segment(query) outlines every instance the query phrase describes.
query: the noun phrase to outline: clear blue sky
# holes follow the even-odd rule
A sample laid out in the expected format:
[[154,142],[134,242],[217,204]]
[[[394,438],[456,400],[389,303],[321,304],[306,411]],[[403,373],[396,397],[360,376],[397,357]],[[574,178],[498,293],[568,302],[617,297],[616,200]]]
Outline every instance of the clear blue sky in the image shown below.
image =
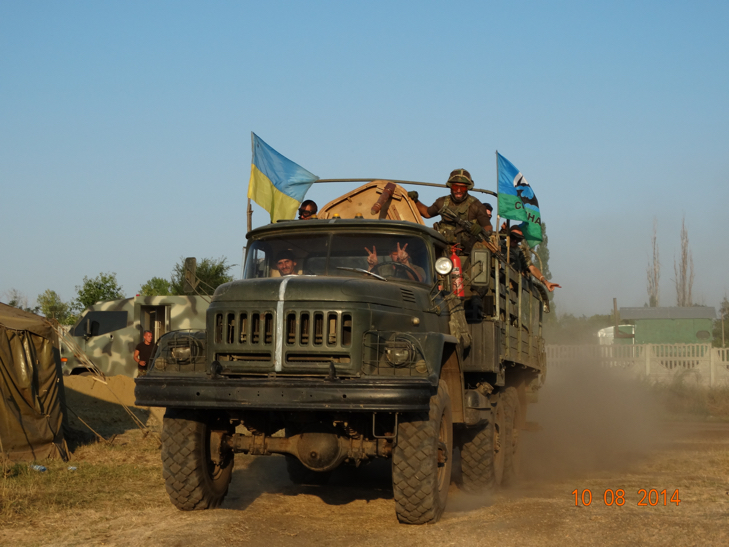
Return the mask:
[[[84,277],[113,271],[129,297],[152,276],[167,277],[181,256],[226,257],[239,266],[245,239],[245,204],[250,165],[250,131],[254,131],[277,150],[321,177],[375,177],[444,182],[452,168],[466,167],[480,186],[496,189],[494,152],[496,148],[522,171],[536,192],[549,233],[553,279],[563,286],[557,297],[560,311],[578,314],[608,313],[614,296],[623,307],[646,303],[646,275],[653,218],[657,218],[662,267],[661,304],[674,306],[673,261],[678,252],[681,217],[686,216],[695,270],[694,296],[699,303],[717,306],[729,289],[727,236],[729,197],[729,8],[728,2],[176,2],[4,1],[0,12],[0,294],[14,288],[33,299],[49,287],[69,301]],[[314,186],[308,195],[321,204],[352,187]],[[267,222],[268,216],[256,206],[254,226]],[[422,202],[432,202],[440,192],[421,191]]]

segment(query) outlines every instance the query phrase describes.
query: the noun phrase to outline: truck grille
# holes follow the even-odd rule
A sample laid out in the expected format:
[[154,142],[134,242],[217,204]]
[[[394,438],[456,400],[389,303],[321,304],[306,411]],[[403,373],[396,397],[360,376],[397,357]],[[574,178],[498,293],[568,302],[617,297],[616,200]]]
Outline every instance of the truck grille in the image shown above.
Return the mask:
[[289,310],[286,315],[284,330],[285,330],[285,342],[287,346],[297,345],[302,346],[331,346],[350,347],[352,342],[352,314],[332,311],[328,312],[318,311],[314,312]]
[[[351,313],[336,311],[316,311],[284,310],[282,329],[282,361],[289,366],[308,366],[333,363],[351,363],[351,349],[353,337],[353,321]],[[276,314],[273,310],[265,311],[226,311],[215,313],[214,321],[215,358],[223,361],[248,363],[257,369],[262,365],[275,360],[277,328]]]
[[215,344],[235,344],[255,346],[271,346],[274,341],[274,314],[271,310],[266,312],[218,313],[215,317]]

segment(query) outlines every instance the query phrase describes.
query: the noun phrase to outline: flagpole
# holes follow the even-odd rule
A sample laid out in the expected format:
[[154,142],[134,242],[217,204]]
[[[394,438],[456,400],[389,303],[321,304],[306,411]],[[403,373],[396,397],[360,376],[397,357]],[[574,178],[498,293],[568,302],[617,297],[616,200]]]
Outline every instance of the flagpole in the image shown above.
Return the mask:
[[497,235],[497,240],[498,242],[498,237],[500,226],[500,211],[498,194],[499,182],[499,169],[498,154],[498,150],[495,151],[496,161],[496,176],[497,174],[496,182],[496,186],[497,190],[496,194],[497,200],[497,215],[496,222],[495,231]]
[[[250,180],[249,183],[248,195],[247,204],[247,234],[252,230],[252,210],[250,194]],[[251,131],[251,163],[254,164],[255,152],[255,146],[257,137],[253,131]],[[253,164],[251,170],[251,180],[253,176]]]
[[252,199],[248,198],[247,207],[247,233],[251,231],[252,229],[252,211],[251,200]]
[[[506,226],[506,258],[507,264],[510,264],[510,220],[507,219]],[[496,162],[497,184],[497,194],[498,194],[499,184],[499,177],[500,173],[499,171],[498,150],[496,150]],[[500,221],[500,211],[499,206],[498,195],[497,196],[497,225]],[[500,231],[500,225],[499,228]]]

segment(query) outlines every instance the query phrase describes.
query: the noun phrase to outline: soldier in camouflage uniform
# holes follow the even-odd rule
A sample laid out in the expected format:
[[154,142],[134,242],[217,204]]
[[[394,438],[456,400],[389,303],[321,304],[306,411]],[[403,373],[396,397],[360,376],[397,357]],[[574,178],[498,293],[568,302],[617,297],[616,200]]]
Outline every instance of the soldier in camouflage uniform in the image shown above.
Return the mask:
[[418,193],[413,191],[408,192],[408,196],[414,201],[421,215],[425,218],[431,218],[438,215],[445,209],[450,210],[462,220],[470,222],[471,226],[468,231],[443,215],[440,221],[433,227],[443,235],[449,243],[460,245],[464,254],[468,254],[480,233],[493,231],[490,220],[492,208],[490,204],[484,204],[467,192],[473,188],[474,184],[469,172],[463,168],[452,171],[446,184],[451,190],[450,195],[439,198],[429,207],[418,201]]
[[[539,268],[534,265],[530,258],[531,251],[524,239],[522,228],[519,226],[512,226],[509,231],[510,251],[509,256],[509,260],[512,266],[518,271],[526,276],[530,273],[538,280],[544,284],[551,293],[556,288],[562,288],[559,284],[549,282],[544,276]],[[502,251],[505,256],[506,252],[504,244]]]

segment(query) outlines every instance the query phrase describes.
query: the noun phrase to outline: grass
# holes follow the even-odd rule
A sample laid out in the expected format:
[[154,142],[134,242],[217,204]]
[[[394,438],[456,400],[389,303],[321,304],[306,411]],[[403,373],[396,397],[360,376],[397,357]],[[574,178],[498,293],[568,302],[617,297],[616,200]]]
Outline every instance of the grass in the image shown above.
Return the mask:
[[707,419],[711,418],[723,420],[729,420],[729,386],[711,387],[699,385],[679,375],[671,383],[658,383],[650,385],[649,389],[655,394],[661,404],[671,416],[687,416]]
[[131,432],[122,438],[118,438],[114,444],[98,443],[79,447],[74,453],[71,461],[49,460],[39,463],[47,468],[46,473],[31,469],[30,464],[16,464],[6,468],[0,482],[0,527],[24,526],[40,519],[44,520],[71,511],[76,512],[89,509],[113,513],[125,510],[157,506],[168,503],[161,476],[158,445],[154,439],[144,438],[136,432]]

